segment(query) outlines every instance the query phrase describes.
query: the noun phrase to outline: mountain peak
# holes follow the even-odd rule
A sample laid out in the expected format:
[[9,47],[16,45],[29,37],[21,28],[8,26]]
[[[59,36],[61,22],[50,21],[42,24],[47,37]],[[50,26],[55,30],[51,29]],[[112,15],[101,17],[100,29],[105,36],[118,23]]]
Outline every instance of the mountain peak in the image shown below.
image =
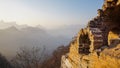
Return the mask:
[[5,30],[12,31],[18,31],[18,30],[15,26],[11,26],[11,27],[5,29]]

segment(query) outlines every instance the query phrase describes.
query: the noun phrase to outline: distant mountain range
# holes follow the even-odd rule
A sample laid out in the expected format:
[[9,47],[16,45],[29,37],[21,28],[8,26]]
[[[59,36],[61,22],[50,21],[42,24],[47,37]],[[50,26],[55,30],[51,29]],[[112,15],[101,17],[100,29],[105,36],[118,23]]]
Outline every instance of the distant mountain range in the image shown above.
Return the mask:
[[39,26],[35,27],[33,27],[25,25],[18,25],[14,22],[6,23],[2,21],[0,23],[0,52],[6,56],[11,56],[15,55],[15,54],[19,47],[24,46],[33,47],[31,46],[36,46],[41,47],[45,46],[47,51],[49,52],[47,53],[50,53],[56,48],[61,45],[65,45],[69,44],[69,43],[72,39],[72,38],[75,34],[76,33],[77,33],[80,28],[84,26],[76,25],[64,26],[57,29],[49,30],[47,30]]
[[4,22],[2,19],[0,22],[0,29],[4,29],[9,27],[14,26],[18,29],[29,27],[26,25],[19,25],[15,23],[17,22]]

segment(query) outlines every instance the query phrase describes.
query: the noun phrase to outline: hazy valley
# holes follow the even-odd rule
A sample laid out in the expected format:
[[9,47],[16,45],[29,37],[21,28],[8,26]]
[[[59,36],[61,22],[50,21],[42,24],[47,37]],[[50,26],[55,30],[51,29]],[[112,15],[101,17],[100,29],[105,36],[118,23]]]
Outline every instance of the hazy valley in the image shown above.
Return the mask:
[[64,45],[68,45],[69,43],[72,39],[77,33],[81,27],[85,27],[84,26],[76,25],[71,25],[60,27],[59,27],[56,29],[47,30],[47,29],[40,27],[36,26],[38,27],[33,27],[25,25],[17,25],[17,24],[13,22],[13,23],[11,22],[9,23],[1,21],[0,24],[0,26],[2,26],[0,29],[0,47],[1,45],[0,50],[0,52],[4,55],[8,57],[12,57],[16,54],[16,50],[17,52],[19,48],[24,46],[29,47],[34,47],[32,46],[41,47],[41,49],[44,45],[48,54],[52,53],[52,51],[53,51],[59,46]]

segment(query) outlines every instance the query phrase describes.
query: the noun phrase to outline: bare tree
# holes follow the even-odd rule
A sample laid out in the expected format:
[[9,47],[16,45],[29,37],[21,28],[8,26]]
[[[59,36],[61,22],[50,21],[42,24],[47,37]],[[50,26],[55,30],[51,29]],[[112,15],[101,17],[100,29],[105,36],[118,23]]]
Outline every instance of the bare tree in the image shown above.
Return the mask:
[[3,56],[0,52],[0,68],[13,68],[9,61],[7,60],[5,56]]
[[41,67],[44,68],[60,68],[61,63],[61,59],[62,55],[63,55],[69,52],[69,45],[67,46],[61,45],[63,46],[60,46],[53,52],[51,57],[47,59],[43,62]]
[[15,58],[12,59],[12,64],[13,64],[15,68],[40,68],[41,64],[41,63],[45,58],[46,57],[45,54],[45,46],[44,48],[34,47],[31,48],[27,47],[21,47],[17,53],[17,56],[16,54]]

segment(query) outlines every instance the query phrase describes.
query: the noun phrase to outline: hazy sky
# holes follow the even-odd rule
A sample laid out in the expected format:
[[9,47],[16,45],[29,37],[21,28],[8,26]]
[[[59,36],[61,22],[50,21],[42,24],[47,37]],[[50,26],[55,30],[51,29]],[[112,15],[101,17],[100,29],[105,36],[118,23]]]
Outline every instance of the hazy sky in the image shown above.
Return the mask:
[[16,21],[17,24],[25,24],[29,25],[34,26],[39,24],[45,27],[50,28],[57,27],[63,25],[67,25],[71,24],[69,25],[76,24],[86,24],[88,20],[95,16],[96,16],[97,12],[97,10],[99,7],[100,9],[103,3],[103,0],[0,0],[0,20],[3,20],[8,22],[11,21]]

